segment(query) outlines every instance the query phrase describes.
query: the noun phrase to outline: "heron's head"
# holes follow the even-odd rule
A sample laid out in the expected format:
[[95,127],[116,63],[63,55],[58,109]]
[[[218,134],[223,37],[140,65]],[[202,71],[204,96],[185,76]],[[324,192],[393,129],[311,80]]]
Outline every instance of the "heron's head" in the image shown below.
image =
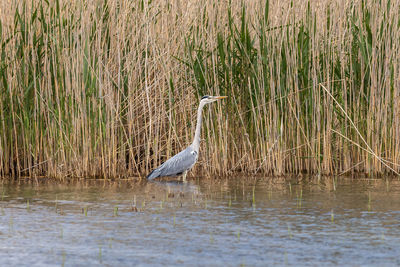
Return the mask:
[[211,103],[217,101],[217,100],[227,98],[227,96],[210,96],[206,95],[201,98],[201,102],[203,102],[205,104]]

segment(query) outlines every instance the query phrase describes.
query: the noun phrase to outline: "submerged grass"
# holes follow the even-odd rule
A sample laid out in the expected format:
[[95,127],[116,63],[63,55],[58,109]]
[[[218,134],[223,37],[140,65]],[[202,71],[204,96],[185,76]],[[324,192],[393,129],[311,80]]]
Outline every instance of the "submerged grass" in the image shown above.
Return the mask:
[[175,1],[162,3],[104,0],[81,2],[61,0],[49,1],[41,0],[11,1],[0,2],[0,176],[103,177],[141,176],[191,142],[198,99],[204,94],[229,95],[226,101],[208,107],[205,114],[200,164],[196,165],[194,173],[226,175],[235,172],[259,173],[281,175],[290,173],[331,174],[346,174],[360,172],[371,174],[398,173],[400,169],[400,4],[399,0],[367,1],[235,1]]

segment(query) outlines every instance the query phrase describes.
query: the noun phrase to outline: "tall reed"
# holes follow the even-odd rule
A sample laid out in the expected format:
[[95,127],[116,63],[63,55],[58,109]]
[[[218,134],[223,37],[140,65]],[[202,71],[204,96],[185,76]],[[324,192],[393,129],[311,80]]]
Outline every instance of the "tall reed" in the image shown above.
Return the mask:
[[208,107],[204,114],[203,141],[200,153],[200,164],[196,165],[193,174],[229,174],[237,171],[270,175],[281,175],[291,173],[334,174],[362,173],[379,174],[399,172],[400,156],[400,1],[257,1],[246,1],[176,0],[163,2],[102,0],[86,1],[7,0],[0,3],[0,176],[103,177],[121,177],[142,175],[190,143],[195,125],[195,115],[199,98],[204,94],[229,95],[227,100]]

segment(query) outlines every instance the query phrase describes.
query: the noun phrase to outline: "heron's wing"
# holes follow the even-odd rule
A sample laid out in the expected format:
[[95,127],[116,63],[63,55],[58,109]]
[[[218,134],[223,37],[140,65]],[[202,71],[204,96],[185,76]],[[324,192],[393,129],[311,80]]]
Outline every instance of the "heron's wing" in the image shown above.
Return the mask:
[[179,175],[188,170],[196,163],[197,159],[197,152],[190,146],[169,159],[157,168],[150,173],[147,177],[147,179],[153,179],[157,177],[164,176],[174,176]]

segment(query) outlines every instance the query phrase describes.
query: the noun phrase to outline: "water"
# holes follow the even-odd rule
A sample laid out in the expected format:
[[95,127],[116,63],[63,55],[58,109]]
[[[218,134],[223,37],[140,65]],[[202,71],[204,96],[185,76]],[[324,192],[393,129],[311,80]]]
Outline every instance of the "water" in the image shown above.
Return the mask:
[[157,183],[76,181],[62,185],[51,182],[0,185],[0,266],[83,266],[101,265],[110,266],[154,265],[226,265],[230,266],[307,265],[400,266],[400,182],[396,180],[341,179],[336,181],[332,179],[293,181],[282,179],[232,178],[228,180],[215,180],[205,179],[184,184],[172,183]]

